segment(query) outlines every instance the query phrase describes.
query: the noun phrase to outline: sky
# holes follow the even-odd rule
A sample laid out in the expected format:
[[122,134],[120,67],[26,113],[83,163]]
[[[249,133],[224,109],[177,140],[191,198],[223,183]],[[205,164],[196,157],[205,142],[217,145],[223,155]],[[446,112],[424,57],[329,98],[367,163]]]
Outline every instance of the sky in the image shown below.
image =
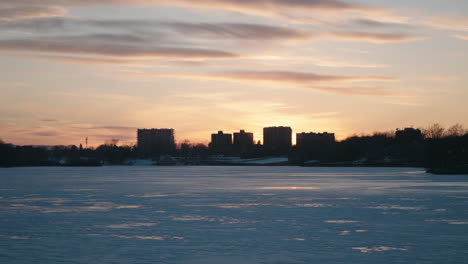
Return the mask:
[[3,141],[21,145],[79,145],[88,137],[90,146],[96,146],[114,137],[124,144],[136,144],[136,128],[174,128],[177,141],[208,143],[211,134],[219,130],[231,133],[243,129],[254,133],[256,140],[262,140],[262,128],[268,126],[291,126],[294,132],[334,132],[339,140],[355,134],[394,130],[405,127],[423,127],[433,123],[449,126],[458,122],[468,128],[468,76],[468,0],[219,0],[40,0],[1,0],[0,5],[0,137]]

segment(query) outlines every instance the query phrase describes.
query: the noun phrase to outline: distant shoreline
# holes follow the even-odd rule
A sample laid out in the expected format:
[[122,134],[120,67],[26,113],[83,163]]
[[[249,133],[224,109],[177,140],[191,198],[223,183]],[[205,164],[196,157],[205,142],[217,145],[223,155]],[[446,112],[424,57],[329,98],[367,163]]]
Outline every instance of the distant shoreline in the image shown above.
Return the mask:
[[0,167],[0,169],[23,168],[60,168],[80,168],[113,167],[298,167],[321,168],[411,168],[425,170],[427,173],[437,175],[468,175],[468,171],[466,167],[460,168],[427,168],[419,166],[391,166],[361,165],[358,166],[354,165],[337,165],[333,166],[327,165],[308,166],[289,164],[278,164],[274,165],[268,164],[189,164],[185,165],[181,164],[175,165],[159,165],[155,164],[151,165],[112,164],[111,164],[105,164],[101,165],[90,166],[82,165],[42,165],[20,166],[6,166]]

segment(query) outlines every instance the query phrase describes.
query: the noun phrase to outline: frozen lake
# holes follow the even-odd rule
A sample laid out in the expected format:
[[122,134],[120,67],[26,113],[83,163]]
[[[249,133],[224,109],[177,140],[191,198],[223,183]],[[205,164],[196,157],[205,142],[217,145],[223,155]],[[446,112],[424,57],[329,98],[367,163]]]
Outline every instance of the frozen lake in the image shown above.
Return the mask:
[[380,263],[468,263],[468,175],[437,176],[424,173],[422,169],[400,168],[312,168],[290,167],[132,167],[58,168],[22,168],[0,169],[0,263],[10,264],[21,263],[158,263],[216,264],[291,263]]

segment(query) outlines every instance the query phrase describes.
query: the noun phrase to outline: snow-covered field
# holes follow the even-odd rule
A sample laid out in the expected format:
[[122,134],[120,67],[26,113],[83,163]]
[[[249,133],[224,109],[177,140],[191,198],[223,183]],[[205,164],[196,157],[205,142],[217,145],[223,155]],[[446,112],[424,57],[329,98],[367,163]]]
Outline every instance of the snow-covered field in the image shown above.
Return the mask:
[[171,263],[207,264],[296,263],[468,263],[468,176],[437,176],[426,174],[420,169],[398,168],[209,167],[136,167],[66,168],[22,168],[0,169],[0,263],[10,264],[19,263]]

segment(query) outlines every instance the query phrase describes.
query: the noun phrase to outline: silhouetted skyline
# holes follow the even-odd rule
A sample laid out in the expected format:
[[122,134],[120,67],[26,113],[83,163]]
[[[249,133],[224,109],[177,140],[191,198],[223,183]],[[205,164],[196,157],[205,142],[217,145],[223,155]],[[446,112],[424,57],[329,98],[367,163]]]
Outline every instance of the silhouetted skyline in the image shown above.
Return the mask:
[[[269,165],[330,166],[340,166],[425,167],[436,173],[468,173],[468,131],[458,124],[446,129],[438,124],[434,124],[421,130],[413,128],[397,129],[393,132],[379,132],[369,135],[353,136],[341,141],[335,141],[334,134],[326,132],[321,133],[309,132],[296,133],[298,145],[291,145],[292,131],[291,127],[265,127],[265,144],[253,144],[252,134],[244,131],[236,132],[236,145],[232,140],[232,134],[221,131],[212,134],[212,142],[207,146],[203,144],[191,144],[188,140],[175,145],[174,129],[141,129],[137,131],[138,145],[119,145],[117,139],[108,140],[96,148],[86,148],[81,145],[40,147],[30,146],[16,146],[0,141],[0,167],[17,166],[90,166],[113,165],[132,165],[139,159],[144,159],[158,165],[254,165],[260,159],[281,160]],[[243,144],[238,140],[243,137]]]

